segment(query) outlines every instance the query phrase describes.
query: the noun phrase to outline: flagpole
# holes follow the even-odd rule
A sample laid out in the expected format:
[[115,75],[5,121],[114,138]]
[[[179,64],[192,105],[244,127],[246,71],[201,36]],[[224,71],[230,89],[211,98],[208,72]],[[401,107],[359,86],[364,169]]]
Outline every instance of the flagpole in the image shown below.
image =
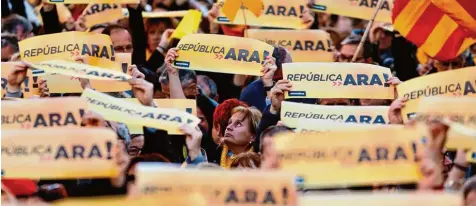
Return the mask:
[[373,15],[368,24],[360,42],[354,55],[351,62],[355,62],[357,57],[365,42],[370,32],[370,30],[377,15],[385,0],[379,0],[379,1]]
[[242,10],[243,14],[245,27],[244,30],[244,37],[246,38],[248,37],[247,30],[247,21],[245,12],[245,8],[242,0],[241,1],[241,5],[240,9]]

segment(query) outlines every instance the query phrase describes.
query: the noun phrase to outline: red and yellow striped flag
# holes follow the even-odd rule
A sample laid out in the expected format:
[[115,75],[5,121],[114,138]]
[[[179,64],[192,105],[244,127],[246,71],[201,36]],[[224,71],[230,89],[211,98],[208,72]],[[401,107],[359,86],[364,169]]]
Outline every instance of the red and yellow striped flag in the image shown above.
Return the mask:
[[[456,57],[471,45],[476,43],[476,33],[472,31],[471,26],[474,22],[476,15],[476,10],[472,4],[467,8],[466,6],[470,0],[395,0],[392,18],[395,29],[399,31],[403,36],[414,43],[423,51],[432,58],[443,61],[453,59]],[[447,7],[448,8],[442,9],[439,6]]]

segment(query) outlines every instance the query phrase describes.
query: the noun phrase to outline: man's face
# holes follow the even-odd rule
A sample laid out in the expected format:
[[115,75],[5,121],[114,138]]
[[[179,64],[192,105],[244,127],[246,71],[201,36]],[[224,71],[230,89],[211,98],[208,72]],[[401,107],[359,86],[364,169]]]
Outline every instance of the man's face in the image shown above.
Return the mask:
[[325,105],[329,106],[336,105],[343,106],[347,106],[351,105],[350,99],[321,99],[320,104],[321,105]]
[[111,38],[114,49],[115,52],[122,53],[132,53],[133,51],[132,39],[131,36],[127,30],[123,29],[113,29],[110,36]]
[[[340,53],[337,59],[337,62],[351,62],[352,59],[354,55],[357,50],[358,45],[356,44],[347,44],[342,46]],[[365,63],[365,59],[363,56],[363,51],[362,48],[359,52],[359,53],[356,60],[357,63]]]
[[8,45],[6,46],[1,48],[1,62],[8,62],[11,58],[11,56],[15,53],[15,49],[11,46],[13,45]]
[[[186,98],[189,99],[195,99],[195,98],[197,94],[197,84],[195,83],[188,83],[190,84],[182,85],[182,87],[183,91]],[[170,88],[168,84],[165,84],[161,83],[162,94],[163,94],[167,97],[165,98],[170,98]]]
[[465,63],[463,56],[464,55],[460,55],[456,58],[451,60],[445,61],[441,61],[435,60],[434,65],[438,72],[446,71],[449,70],[453,70],[461,68],[463,68]]
[[19,24],[16,28],[16,35],[19,41],[23,40],[34,35],[32,34],[34,33],[30,32],[25,31],[25,29],[20,25]]
[[129,155],[133,157],[136,156],[140,155],[142,150],[144,146],[144,135],[131,135],[131,141],[127,149]]
[[210,97],[211,93],[210,88],[208,84],[204,79],[204,78],[199,76],[198,78],[197,76],[197,83],[198,85],[202,90],[205,94],[206,96]]

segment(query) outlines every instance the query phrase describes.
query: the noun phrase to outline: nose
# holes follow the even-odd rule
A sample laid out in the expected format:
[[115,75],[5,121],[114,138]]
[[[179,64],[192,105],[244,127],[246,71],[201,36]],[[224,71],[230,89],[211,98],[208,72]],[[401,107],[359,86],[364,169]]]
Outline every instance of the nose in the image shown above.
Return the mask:
[[226,131],[233,131],[233,124],[229,124],[226,128]]

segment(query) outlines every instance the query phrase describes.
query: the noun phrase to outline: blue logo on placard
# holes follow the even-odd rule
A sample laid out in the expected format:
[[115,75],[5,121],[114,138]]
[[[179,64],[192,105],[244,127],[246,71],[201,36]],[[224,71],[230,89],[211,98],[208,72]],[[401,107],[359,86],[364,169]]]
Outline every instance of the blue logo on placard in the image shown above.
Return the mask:
[[217,20],[219,22],[230,22],[230,20],[226,17],[218,17]]
[[327,7],[323,5],[315,4],[313,6],[314,9],[322,11],[326,11],[327,9]]
[[56,2],[54,3],[60,2],[64,2],[64,0],[50,0],[50,2]]
[[190,62],[182,61],[175,61],[174,64],[176,66],[187,68],[189,68],[190,64]]
[[305,182],[305,181],[304,177],[300,176],[297,176],[295,180],[295,183],[297,187],[303,187]]
[[301,97],[305,97],[306,95],[306,91],[289,91],[288,95],[291,97],[295,97],[296,96]]
[[186,112],[190,114],[192,114],[192,108],[186,108]]

